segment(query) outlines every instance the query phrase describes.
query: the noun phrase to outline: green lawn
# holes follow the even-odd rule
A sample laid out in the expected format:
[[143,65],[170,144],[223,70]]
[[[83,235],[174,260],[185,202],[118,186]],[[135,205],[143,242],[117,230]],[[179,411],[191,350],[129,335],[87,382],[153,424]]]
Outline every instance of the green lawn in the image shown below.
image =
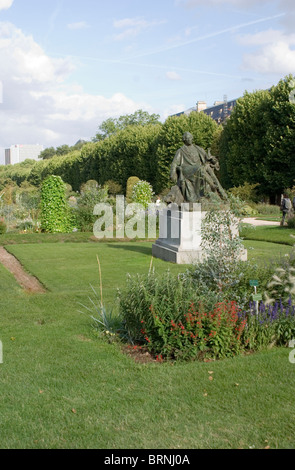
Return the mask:
[[[94,334],[89,316],[79,313],[79,302],[87,302],[91,283],[98,288],[98,276],[97,255],[101,261],[104,300],[109,306],[114,303],[117,288],[125,285],[126,273],[147,273],[151,260],[151,242],[89,243],[86,235],[83,243],[77,243],[77,239],[63,243],[53,243],[54,238],[46,240],[38,236],[30,238],[31,243],[10,244],[7,248],[48,288],[48,293],[41,295],[26,294],[17,286],[12,276],[0,266],[1,321],[0,338],[3,344],[4,362],[0,366],[0,398],[1,448],[41,448],[154,449],[265,448],[294,448],[294,406],[295,366],[288,361],[289,350],[285,348],[274,349],[252,355],[210,363],[140,364],[123,354],[119,344],[109,344]],[[291,246],[245,241],[250,257],[262,260],[282,250],[290,250]],[[174,273],[186,268],[154,259],[153,264],[157,271],[163,272],[169,267]],[[213,373],[214,381],[209,380],[209,371]]]
[[273,226],[258,226],[254,227],[248,224],[244,224],[240,234],[245,240],[251,240],[262,241],[287,245],[292,246],[295,244],[295,230],[287,227]]

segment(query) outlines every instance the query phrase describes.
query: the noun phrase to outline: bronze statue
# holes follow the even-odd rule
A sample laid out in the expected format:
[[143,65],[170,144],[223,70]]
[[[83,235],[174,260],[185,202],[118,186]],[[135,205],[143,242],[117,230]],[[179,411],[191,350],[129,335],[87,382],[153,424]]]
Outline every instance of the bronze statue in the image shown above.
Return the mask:
[[226,194],[219,182],[214,172],[215,168],[217,171],[219,168],[218,160],[208,152],[193,143],[193,137],[191,133],[185,132],[183,139],[184,145],[177,151],[171,166],[171,171],[170,176],[172,181],[176,183],[182,194],[184,202],[197,203],[209,196],[209,193],[217,193],[222,200],[227,200]]

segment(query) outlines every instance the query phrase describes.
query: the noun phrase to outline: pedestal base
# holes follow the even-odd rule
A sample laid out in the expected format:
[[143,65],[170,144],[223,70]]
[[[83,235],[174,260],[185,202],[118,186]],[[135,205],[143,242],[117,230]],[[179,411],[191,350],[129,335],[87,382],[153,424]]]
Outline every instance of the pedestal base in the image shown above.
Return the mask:
[[166,247],[163,243],[162,245],[158,240],[152,247],[152,255],[156,258],[162,259],[162,260],[177,264],[192,264],[202,260],[202,250],[181,250],[177,247],[171,245]]
[[[163,260],[177,264],[192,264],[196,262],[203,261],[205,257],[201,245],[201,229],[202,219],[206,213],[201,211],[201,205],[200,210],[196,210],[191,212],[165,209],[160,214],[160,233],[158,239],[152,247],[152,254],[155,258],[159,258]],[[247,261],[247,250],[243,250],[239,258],[243,261]]]

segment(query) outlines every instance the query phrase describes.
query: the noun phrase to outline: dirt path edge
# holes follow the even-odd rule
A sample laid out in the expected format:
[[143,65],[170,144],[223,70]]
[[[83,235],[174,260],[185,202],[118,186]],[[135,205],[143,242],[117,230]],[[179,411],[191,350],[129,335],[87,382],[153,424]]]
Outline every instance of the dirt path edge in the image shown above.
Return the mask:
[[13,275],[20,286],[26,291],[32,293],[47,293],[46,289],[42,285],[37,278],[30,274],[26,272],[20,262],[11,254],[3,247],[0,247],[0,263]]

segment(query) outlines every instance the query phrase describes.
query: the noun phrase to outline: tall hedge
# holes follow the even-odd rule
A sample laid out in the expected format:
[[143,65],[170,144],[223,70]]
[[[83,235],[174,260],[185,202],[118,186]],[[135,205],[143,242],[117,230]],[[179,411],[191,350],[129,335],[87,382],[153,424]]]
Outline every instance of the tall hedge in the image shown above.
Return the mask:
[[18,183],[27,180],[33,185],[38,186],[50,175],[60,176],[63,181],[71,185],[74,191],[78,191],[81,185],[89,180],[96,180],[101,186],[109,179],[122,186],[124,192],[129,177],[136,176],[141,180],[149,182],[157,193],[171,184],[169,177],[170,167],[176,151],[183,144],[182,139],[184,132],[190,131],[195,139],[195,143],[207,149],[212,143],[218,128],[217,124],[209,117],[204,114],[195,112],[188,115],[168,118],[164,124],[132,125],[97,143],[88,143],[80,150],[75,150],[66,155],[56,156],[50,159],[34,162],[32,167],[23,168],[18,165],[12,166],[7,170],[0,167],[0,178],[5,174]]

